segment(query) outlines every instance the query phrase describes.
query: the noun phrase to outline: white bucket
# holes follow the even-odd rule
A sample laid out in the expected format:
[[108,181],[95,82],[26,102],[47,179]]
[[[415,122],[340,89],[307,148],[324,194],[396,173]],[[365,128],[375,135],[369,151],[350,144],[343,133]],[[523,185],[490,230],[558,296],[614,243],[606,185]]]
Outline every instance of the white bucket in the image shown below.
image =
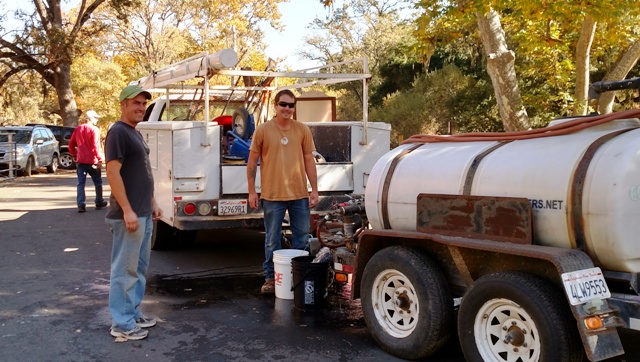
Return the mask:
[[273,256],[275,287],[275,297],[283,299],[294,299],[294,294],[292,290],[292,265],[291,260],[295,257],[309,255],[308,251],[293,249],[283,249],[274,251]]

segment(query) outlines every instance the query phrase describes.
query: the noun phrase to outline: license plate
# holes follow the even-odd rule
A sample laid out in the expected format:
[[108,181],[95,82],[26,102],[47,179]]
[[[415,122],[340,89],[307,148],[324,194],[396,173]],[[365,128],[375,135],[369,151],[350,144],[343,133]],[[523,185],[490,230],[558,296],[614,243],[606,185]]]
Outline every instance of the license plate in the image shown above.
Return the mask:
[[601,270],[599,267],[570,272],[561,274],[561,276],[566,293],[572,305],[582,304],[594,299],[601,299],[610,298],[611,295]]
[[222,216],[225,215],[239,215],[247,213],[247,200],[218,200],[218,215]]

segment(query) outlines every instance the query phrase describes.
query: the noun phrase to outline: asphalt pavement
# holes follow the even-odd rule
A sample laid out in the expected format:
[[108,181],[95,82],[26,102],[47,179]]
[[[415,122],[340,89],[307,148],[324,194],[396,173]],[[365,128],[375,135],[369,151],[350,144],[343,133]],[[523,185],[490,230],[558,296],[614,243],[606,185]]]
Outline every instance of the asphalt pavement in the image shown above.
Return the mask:
[[[78,214],[75,203],[75,171],[60,170],[56,175],[42,173],[0,182],[0,361],[190,361],[401,361],[379,349],[366,330],[358,301],[348,300],[348,289],[331,293],[323,310],[303,312],[294,307],[294,301],[262,296],[258,292],[262,283],[263,235],[261,231],[240,229],[200,232],[196,246],[185,250],[153,251],[148,276],[147,292],[142,308],[146,314],[159,318],[159,324],[151,329],[148,339],[118,343],[109,334],[110,319],[107,305],[111,246],[111,235],[104,221],[105,210],[95,210],[88,201],[86,213]],[[609,361],[640,361],[639,333],[623,333],[623,342],[629,354]],[[438,354],[427,360],[437,362],[464,361],[457,342],[453,341]],[[92,182],[87,181],[87,199],[92,200],[94,195]],[[105,195],[110,195],[105,177]]]
[[[344,361],[395,361],[399,360],[379,349],[367,333],[358,304],[336,292],[321,312],[302,312],[294,307],[293,301],[261,296],[259,290],[262,283],[263,234],[255,230],[228,230],[201,233],[195,246],[187,250],[152,252],[147,291],[142,308],[145,313],[159,318],[159,324],[151,329],[148,339],[118,343],[109,334],[110,319],[107,305],[110,263],[111,235],[104,221],[105,210],[95,210],[88,201],[86,214],[78,214],[75,203],[75,172],[62,170],[54,175],[40,173],[32,177],[0,182],[0,360],[5,361]],[[93,185],[87,181],[87,200],[94,198]],[[461,361],[460,353],[445,357],[441,361]],[[109,195],[109,187],[105,184],[105,195]]]

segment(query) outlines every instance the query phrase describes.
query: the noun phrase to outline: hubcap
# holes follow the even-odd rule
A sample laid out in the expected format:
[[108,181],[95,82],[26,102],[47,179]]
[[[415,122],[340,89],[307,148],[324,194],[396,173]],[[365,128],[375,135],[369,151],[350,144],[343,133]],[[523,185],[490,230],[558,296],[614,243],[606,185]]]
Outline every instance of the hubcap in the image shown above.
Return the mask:
[[474,333],[479,353],[485,361],[513,361],[534,362],[539,361],[541,346],[537,328],[534,322],[527,312],[521,306],[510,300],[500,298],[487,301],[478,311],[474,325]]
[[389,335],[398,338],[403,338],[409,336],[415,329],[418,322],[419,314],[419,301],[414,287],[408,278],[402,273],[396,270],[388,269],[380,273],[376,278],[373,286],[371,298],[376,318],[380,326],[384,328]]

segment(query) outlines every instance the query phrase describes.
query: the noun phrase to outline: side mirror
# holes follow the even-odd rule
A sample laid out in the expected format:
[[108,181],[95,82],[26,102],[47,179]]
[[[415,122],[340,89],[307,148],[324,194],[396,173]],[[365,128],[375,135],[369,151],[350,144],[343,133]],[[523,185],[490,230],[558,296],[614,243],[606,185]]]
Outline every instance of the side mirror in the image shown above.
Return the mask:
[[40,145],[44,143],[44,140],[42,139],[37,139],[35,142],[36,145]]

